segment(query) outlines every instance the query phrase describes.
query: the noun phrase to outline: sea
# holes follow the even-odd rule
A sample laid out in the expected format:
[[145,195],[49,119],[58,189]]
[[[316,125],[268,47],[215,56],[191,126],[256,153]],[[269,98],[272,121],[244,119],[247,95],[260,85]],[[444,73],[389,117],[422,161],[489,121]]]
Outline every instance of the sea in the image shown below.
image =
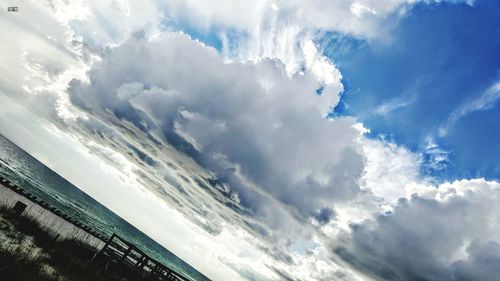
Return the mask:
[[0,175],[8,179],[21,188],[63,212],[75,220],[80,222],[97,232],[108,237],[114,233],[135,245],[147,254],[175,271],[192,280],[211,280],[122,218],[98,202],[29,154],[5,137],[0,134]]

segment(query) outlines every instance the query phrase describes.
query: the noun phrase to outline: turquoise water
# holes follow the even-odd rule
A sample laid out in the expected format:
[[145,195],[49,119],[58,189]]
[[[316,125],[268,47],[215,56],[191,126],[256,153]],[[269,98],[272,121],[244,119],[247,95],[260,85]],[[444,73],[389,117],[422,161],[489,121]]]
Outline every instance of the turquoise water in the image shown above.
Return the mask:
[[136,245],[146,253],[174,270],[193,280],[209,280],[209,279],[123,219],[85,193],[24,151],[0,134],[0,175],[4,177],[49,204],[59,209],[69,216],[103,235],[110,236],[113,232]]

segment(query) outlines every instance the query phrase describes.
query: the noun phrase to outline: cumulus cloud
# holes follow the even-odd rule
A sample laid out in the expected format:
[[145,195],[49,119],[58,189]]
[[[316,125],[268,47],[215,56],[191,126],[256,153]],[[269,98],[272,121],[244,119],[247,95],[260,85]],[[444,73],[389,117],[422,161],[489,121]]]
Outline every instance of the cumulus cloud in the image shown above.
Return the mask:
[[[354,123],[349,119],[330,120],[323,117],[330,105],[337,100],[339,92],[321,96],[313,94],[317,80],[308,73],[290,80],[280,62],[268,60],[255,64],[225,64],[215,51],[191,40],[188,36],[170,33],[151,41],[138,33],[119,47],[110,50],[101,63],[90,72],[90,84],[75,82],[70,89],[72,101],[81,107],[100,114],[108,110],[118,117],[135,125],[145,131],[155,131],[206,167],[215,172],[222,182],[230,182],[244,205],[255,207],[258,198],[270,196],[289,206],[293,206],[306,218],[332,202],[351,199],[360,191],[357,182],[363,169],[363,158],[353,140],[360,134],[350,126]],[[264,216],[272,215],[260,210]]]
[[[5,43],[0,45],[0,71],[1,75],[0,82],[0,91],[20,99],[27,97],[31,99],[41,95],[50,96],[54,105],[53,112],[64,117],[69,117],[73,116],[71,105],[67,98],[66,88],[69,81],[74,78],[84,79],[85,73],[88,68],[81,60],[80,55],[82,50],[80,41],[74,39],[71,29],[66,25],[64,20],[57,16],[57,13],[50,9],[42,2],[36,2],[28,4],[21,3],[19,13],[5,13],[0,19],[0,40]],[[6,10],[8,3],[1,3],[2,10]],[[19,3],[11,3],[11,6],[15,6]]]
[[361,187],[371,191],[374,195],[382,198],[390,204],[396,204],[399,198],[408,198],[414,193],[420,193],[429,189],[428,185],[431,185],[432,179],[421,175],[423,160],[424,155],[417,154],[412,152],[408,149],[385,139],[386,138],[372,139],[364,138],[362,141],[364,154],[367,160],[364,170]]
[[[498,270],[493,268],[493,264],[498,264],[498,237],[500,213],[497,207],[500,200],[500,187],[499,183],[482,180],[464,180],[443,184],[423,195],[415,195],[408,199],[400,199],[396,208],[391,212],[381,215],[374,219],[350,226],[352,231],[341,236],[340,246],[335,246],[334,250],[345,260],[359,268],[382,279],[401,280],[469,280],[473,279],[490,280],[497,278]],[[486,271],[479,272],[480,268]]]
[[467,259],[457,261],[452,264],[453,278],[456,280],[472,280],[476,279],[480,280],[491,281],[495,280],[500,274],[500,270],[497,265],[500,264],[500,243],[493,241],[483,243],[477,242],[472,242],[466,249],[468,255]]
[[[212,172],[214,177],[207,183],[223,190],[232,201],[231,209],[217,209],[223,216],[213,216],[210,220],[225,222],[232,211],[246,209],[249,213],[239,213],[237,220],[231,220],[265,241],[261,246],[267,257],[265,264],[272,265],[274,274],[283,277],[288,268],[307,264],[307,257],[296,254],[302,249],[317,249],[314,259],[323,258],[337,266],[316,279],[349,276],[349,267],[354,266],[369,276],[402,280],[442,278],[452,280],[488,265],[473,255],[485,245],[495,245],[494,227],[487,231],[474,231],[497,219],[494,207],[498,200],[496,182],[464,181],[435,187],[419,175],[420,157],[407,150],[385,140],[368,140],[361,135],[367,131],[351,119],[326,119],[323,114],[328,97],[311,94],[317,79],[310,73],[291,78],[287,75],[283,65],[271,59],[249,64],[237,63],[226,64],[216,51],[191,40],[188,36],[174,33],[166,33],[151,40],[138,33],[118,47],[108,50],[102,61],[89,74],[89,83],[74,81],[70,89],[72,102],[104,122],[110,123],[110,113],[117,118],[114,122],[131,124],[138,129],[137,133],[160,137],[160,143],[169,143],[192,158],[200,165]],[[240,259],[227,262],[246,278],[265,278],[254,271],[261,263],[252,266]],[[225,227],[209,227],[215,236],[225,232]],[[333,245],[333,255],[325,255],[325,245]],[[292,271],[292,276],[312,276],[309,266],[308,274]],[[301,239],[317,239],[317,246],[308,244]],[[336,255],[348,264],[340,268]],[[194,179],[187,169],[186,180]],[[129,140],[135,138],[127,133],[123,136]],[[161,157],[153,156],[152,164]]]
[[[323,226],[337,220],[335,205],[351,201],[363,192],[358,183],[364,172],[365,159],[358,139],[361,135],[351,118],[327,119],[324,114],[339,93],[324,93],[320,96],[313,93],[317,83],[313,73],[306,72],[290,79],[280,61],[263,60],[258,63],[225,63],[216,51],[177,33],[165,33],[152,39],[139,32],[120,46],[108,49],[100,62],[90,71],[88,81],[73,81],[69,90],[72,102],[87,113],[88,118],[72,124],[69,130],[85,139],[95,139],[103,146],[112,146],[114,152],[123,154],[133,165],[134,180],[176,208],[218,240],[225,235],[223,244],[236,243],[234,249],[225,249],[219,258],[242,275],[250,278],[271,279],[283,272],[311,279],[310,265],[325,255],[321,250],[306,263],[303,251],[317,246],[311,242],[316,230],[308,222],[312,220]],[[336,266],[334,261],[324,261],[330,270],[323,269],[316,279],[324,281],[325,276],[357,276],[348,269]],[[242,230],[253,238],[253,242],[243,248],[236,239]],[[121,163],[114,164],[116,157],[106,156],[106,150],[92,148],[93,152],[123,170]],[[238,258],[238,251],[255,252],[256,258]],[[176,150],[188,155],[197,162],[190,165],[188,159],[177,155]],[[239,230],[228,234],[229,224]],[[277,269],[263,275],[264,267]],[[290,269],[300,265],[300,271]],[[196,164],[210,172],[203,172]]]

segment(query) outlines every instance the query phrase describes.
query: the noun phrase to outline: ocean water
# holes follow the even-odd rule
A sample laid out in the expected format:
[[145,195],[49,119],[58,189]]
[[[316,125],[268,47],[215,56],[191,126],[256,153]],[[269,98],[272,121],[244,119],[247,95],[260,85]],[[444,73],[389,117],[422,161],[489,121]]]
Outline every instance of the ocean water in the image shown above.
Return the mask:
[[23,189],[62,211],[69,216],[96,231],[108,237],[115,233],[137,246],[147,254],[167,266],[180,273],[184,276],[193,280],[209,280],[209,279],[133,226],[69,182],[0,134],[0,175],[8,179]]

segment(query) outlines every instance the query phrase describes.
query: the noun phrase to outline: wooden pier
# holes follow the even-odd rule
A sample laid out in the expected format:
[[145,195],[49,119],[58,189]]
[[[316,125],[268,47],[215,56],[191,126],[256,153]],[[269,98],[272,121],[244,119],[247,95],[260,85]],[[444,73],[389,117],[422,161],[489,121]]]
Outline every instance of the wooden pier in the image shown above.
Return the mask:
[[139,249],[139,248],[115,234],[113,234],[106,243],[99,253],[98,253],[92,258],[91,263],[97,258],[103,258],[119,266],[124,266],[133,271],[144,280],[171,281],[186,281],[190,280],[177,273],[156,260],[150,257]]

